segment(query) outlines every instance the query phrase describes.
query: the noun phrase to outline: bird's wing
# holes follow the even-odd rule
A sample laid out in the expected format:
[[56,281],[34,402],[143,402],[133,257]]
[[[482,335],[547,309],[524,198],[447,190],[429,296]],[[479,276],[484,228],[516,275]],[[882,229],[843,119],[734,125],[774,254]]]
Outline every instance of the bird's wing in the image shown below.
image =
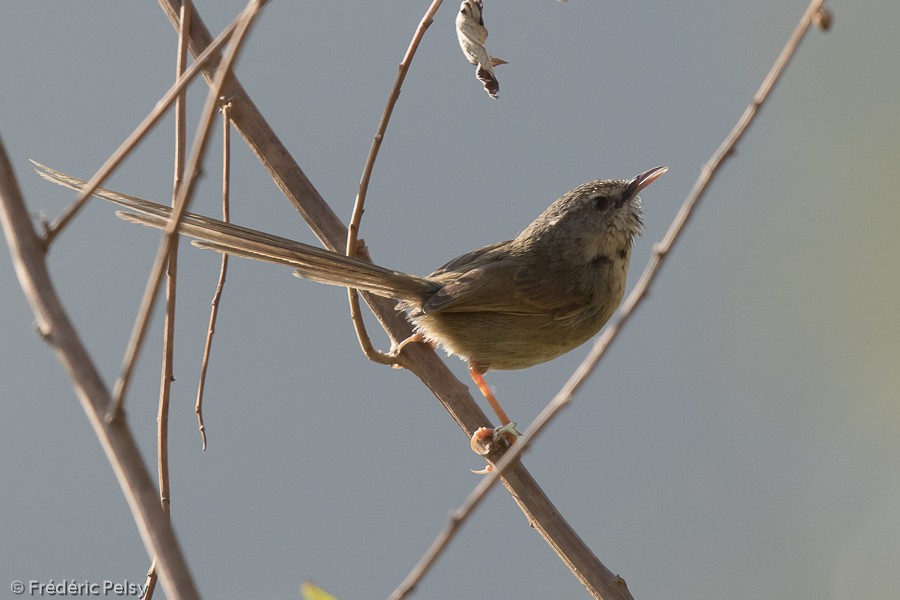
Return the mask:
[[[463,266],[454,270],[442,270],[438,276],[428,277],[443,284],[422,306],[426,314],[440,312],[501,312],[511,314],[553,314],[558,318],[563,318],[589,301],[589,296],[583,292],[577,291],[574,278],[562,278],[554,285],[548,286],[544,269],[535,270],[522,265],[515,256],[488,262],[479,261],[469,269]],[[449,263],[449,266],[465,257],[461,257]]]
[[460,271],[477,263],[492,251],[504,246],[511,241],[507,240],[479,248],[457,257],[451,260],[439,267],[428,276],[431,277],[437,277],[451,271]]

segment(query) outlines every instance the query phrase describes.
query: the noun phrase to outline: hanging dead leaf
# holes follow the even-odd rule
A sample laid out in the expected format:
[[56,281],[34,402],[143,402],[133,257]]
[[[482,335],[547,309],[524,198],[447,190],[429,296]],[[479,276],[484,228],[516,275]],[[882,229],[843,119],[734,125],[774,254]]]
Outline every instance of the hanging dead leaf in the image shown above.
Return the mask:
[[483,0],[463,0],[456,21],[456,30],[460,46],[468,62],[476,66],[476,77],[481,82],[489,96],[496,99],[499,91],[499,83],[492,68],[500,64],[506,64],[505,60],[491,57],[484,45],[488,35],[483,19]]

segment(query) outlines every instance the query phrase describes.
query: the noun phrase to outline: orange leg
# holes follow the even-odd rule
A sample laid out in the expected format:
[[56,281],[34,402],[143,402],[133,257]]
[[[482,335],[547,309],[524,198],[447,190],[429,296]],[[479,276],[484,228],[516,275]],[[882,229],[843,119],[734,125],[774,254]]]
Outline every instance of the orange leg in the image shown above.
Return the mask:
[[496,399],[483,377],[483,373],[475,368],[470,366],[469,371],[471,377],[494,411],[500,421],[501,425],[506,425],[511,422],[507,415]]
[[[471,377],[487,400],[500,421],[502,427],[496,429],[487,427],[479,428],[473,435],[470,442],[473,451],[479,454],[489,453],[493,442],[503,439],[507,445],[512,445],[520,434],[516,429],[516,424],[510,420],[483,378],[483,372],[470,364],[469,372]],[[473,471],[477,473],[485,473],[491,469],[490,464],[486,471]]]

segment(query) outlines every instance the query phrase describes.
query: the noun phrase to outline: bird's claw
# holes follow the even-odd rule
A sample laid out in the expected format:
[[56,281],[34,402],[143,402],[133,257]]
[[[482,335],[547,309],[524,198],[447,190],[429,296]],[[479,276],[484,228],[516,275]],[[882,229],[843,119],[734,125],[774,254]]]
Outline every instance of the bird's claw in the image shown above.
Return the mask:
[[[488,454],[494,450],[501,444],[505,447],[510,447],[521,434],[517,429],[515,422],[510,422],[498,428],[482,427],[475,431],[471,439],[470,444],[473,451],[481,456]],[[492,469],[488,468],[485,472],[489,472]]]

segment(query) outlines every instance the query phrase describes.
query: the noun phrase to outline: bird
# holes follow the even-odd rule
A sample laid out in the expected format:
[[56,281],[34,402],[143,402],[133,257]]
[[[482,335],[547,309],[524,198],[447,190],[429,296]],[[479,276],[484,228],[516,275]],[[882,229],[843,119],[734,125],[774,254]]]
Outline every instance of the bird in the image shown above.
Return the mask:
[[[501,429],[483,428],[471,438],[474,451],[488,435],[513,442],[518,432],[483,378],[488,370],[520,370],[557,358],[585,343],[600,331],[614,313],[623,298],[634,239],[643,232],[641,192],[669,169],[660,165],[630,178],[593,180],[573,188],[551,203],[534,221],[512,239],[484,246],[454,258],[423,277],[379,266],[365,260],[192,213],[185,213],[178,232],[194,238],[193,245],[227,254],[291,266],[298,277],[327,284],[362,290],[397,301],[397,305],[414,327],[415,334],[393,350],[399,354],[407,343],[426,342],[466,361],[470,375],[502,423]],[[170,207],[130,196],[98,189],[99,196],[134,211],[116,213],[122,219],[163,229],[171,211]],[[79,189],[83,182],[41,165],[40,175],[56,183]]]

